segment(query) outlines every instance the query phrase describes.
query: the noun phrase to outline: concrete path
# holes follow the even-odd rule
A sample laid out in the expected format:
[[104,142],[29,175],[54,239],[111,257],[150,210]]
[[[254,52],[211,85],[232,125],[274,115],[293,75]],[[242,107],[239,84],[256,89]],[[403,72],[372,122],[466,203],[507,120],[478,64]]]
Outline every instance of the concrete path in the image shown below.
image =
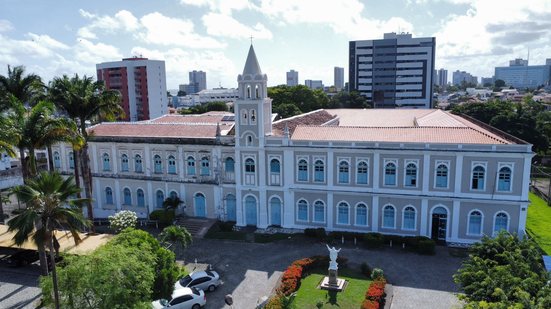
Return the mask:
[[0,308],[7,309],[19,309],[36,308],[36,307],[40,300],[41,291],[38,287],[38,275],[39,271],[37,266],[33,266],[18,268],[11,268],[1,264],[0,269]]
[[[261,297],[269,295],[282,272],[294,260],[314,255],[328,254],[324,244],[302,238],[298,240],[289,240],[268,244],[261,244],[205,239],[198,240],[185,251],[183,258],[192,268],[196,258],[199,263],[211,264],[214,270],[219,271],[224,282],[223,286],[216,291],[207,295],[207,308],[230,308],[224,304],[223,297],[227,294],[232,294],[234,299],[234,308],[254,308]],[[449,255],[447,247],[438,247],[436,256],[424,256],[394,248],[378,250],[367,250],[344,244],[340,254],[348,258],[351,267],[358,267],[363,261],[374,267],[380,267],[385,271],[385,275],[394,286],[394,299],[391,308],[453,308],[459,305],[454,293],[457,289],[451,278],[460,265],[461,259]]]

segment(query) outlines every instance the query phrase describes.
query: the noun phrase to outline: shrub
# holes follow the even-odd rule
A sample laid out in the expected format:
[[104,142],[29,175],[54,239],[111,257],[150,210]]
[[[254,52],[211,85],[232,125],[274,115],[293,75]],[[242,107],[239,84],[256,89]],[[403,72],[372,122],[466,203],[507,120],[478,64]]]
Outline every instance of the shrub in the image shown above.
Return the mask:
[[369,300],[365,299],[362,304],[361,309],[379,309],[379,303]]
[[265,306],[265,309],[283,309],[281,301],[282,297],[282,295],[278,293],[277,292],[274,296],[269,299]]
[[219,221],[218,224],[220,231],[227,232],[232,232],[235,225],[235,222],[229,221]]
[[434,255],[435,253],[435,241],[431,239],[424,239],[419,241],[418,246],[416,251],[421,254],[430,255]]
[[329,237],[330,237],[337,241],[341,241],[343,236],[345,240],[353,241],[355,237],[358,240],[356,241],[360,241],[363,239],[364,235],[363,233],[345,232],[335,231],[329,233]]
[[402,243],[406,242],[406,239],[410,237],[405,237],[397,235],[383,235],[384,241],[384,243],[389,244],[391,240],[393,244],[393,246],[401,246]]
[[381,276],[375,279],[370,285],[367,290],[365,294],[365,299],[362,304],[361,309],[378,309],[384,307],[385,298],[385,294],[384,290],[386,285],[386,280],[382,276],[382,270],[378,269],[374,269],[373,272],[377,270],[381,272]]
[[371,273],[371,279],[373,280],[377,280],[383,278],[384,278],[384,274],[382,269],[378,268],[374,268]]
[[361,271],[361,273],[368,277],[370,277],[372,270],[370,266],[365,262],[363,262],[360,267]]
[[366,233],[364,237],[365,243],[368,248],[378,248],[382,246],[384,242],[384,238],[382,234],[378,233],[370,232],[372,233]]
[[124,210],[119,212],[112,216],[108,217],[110,223],[110,227],[117,233],[127,228],[134,228],[137,224],[137,215],[134,211]]
[[312,238],[316,238],[321,240],[325,239],[327,235],[325,229],[323,228],[308,228],[304,230],[305,237],[306,236]]
[[167,210],[159,209],[152,212],[151,212],[149,216],[151,220],[157,220],[161,226],[168,226],[173,224],[175,217],[175,212],[173,209]]

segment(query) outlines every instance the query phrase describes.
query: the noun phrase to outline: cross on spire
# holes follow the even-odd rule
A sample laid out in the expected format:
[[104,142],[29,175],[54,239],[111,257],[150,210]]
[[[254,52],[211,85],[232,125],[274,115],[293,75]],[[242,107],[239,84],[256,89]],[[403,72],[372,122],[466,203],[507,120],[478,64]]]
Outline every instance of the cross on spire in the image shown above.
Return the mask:
[[250,38],[251,42],[251,46],[252,44],[253,36],[251,34]]

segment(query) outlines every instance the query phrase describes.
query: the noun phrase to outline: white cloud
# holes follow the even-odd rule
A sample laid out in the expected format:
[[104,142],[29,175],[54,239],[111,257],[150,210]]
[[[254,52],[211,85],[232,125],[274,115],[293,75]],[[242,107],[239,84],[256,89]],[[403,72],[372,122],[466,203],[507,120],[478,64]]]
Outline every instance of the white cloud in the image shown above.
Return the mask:
[[0,32],[6,32],[12,30],[13,30],[13,26],[11,22],[9,21],[4,19],[0,19]]
[[254,8],[255,6],[247,0],[180,0],[181,4],[197,6],[201,7],[206,6],[212,11],[219,12],[228,15],[230,15],[233,10],[242,10],[248,8]]
[[360,1],[354,0],[337,0],[328,2],[313,0],[296,1],[294,0],[262,0],[259,8],[259,12],[263,13],[275,22],[283,22],[289,24],[296,24],[303,23],[325,25],[329,26],[335,33],[344,35],[351,39],[362,39],[367,37],[380,38],[384,32],[397,31],[413,32],[413,25],[401,17],[393,17],[387,20],[369,19],[362,16],[364,6]]
[[70,47],[54,39],[47,35],[40,35],[32,33],[27,33],[25,36],[29,39],[17,40],[0,34],[0,60],[4,62],[13,63],[18,62],[21,56],[26,56],[37,59],[43,59],[50,58],[56,55],[56,50],[66,50]]
[[40,35],[32,33],[28,33],[27,36],[31,38],[31,40],[37,44],[47,48],[54,49],[62,49],[64,50],[69,49],[69,46],[54,39],[47,35]]
[[210,37],[200,35],[194,32],[194,25],[192,21],[183,19],[167,17],[160,13],[155,12],[146,15],[141,18],[140,21],[146,31],[135,34],[137,37],[147,43],[172,46],[184,46],[194,48],[222,48],[226,45]]
[[78,36],[84,38],[93,39],[97,38],[95,31],[98,30],[112,34],[118,31],[132,32],[139,28],[139,23],[137,18],[130,12],[126,10],[122,10],[118,12],[112,17],[107,15],[99,16],[81,9],[78,11],[82,17],[91,20],[90,24],[84,27],[81,27],[77,32]]
[[78,38],[75,46],[74,47],[75,56],[75,60],[84,63],[91,63],[95,64],[107,61],[113,61],[122,59],[122,55],[116,47],[107,44],[101,43],[94,43],[84,38]]
[[207,33],[213,36],[236,38],[247,38],[251,36],[258,39],[272,39],[272,32],[262,24],[258,23],[252,27],[242,24],[231,16],[218,13],[210,13],[203,16],[202,19],[203,23],[207,30]]

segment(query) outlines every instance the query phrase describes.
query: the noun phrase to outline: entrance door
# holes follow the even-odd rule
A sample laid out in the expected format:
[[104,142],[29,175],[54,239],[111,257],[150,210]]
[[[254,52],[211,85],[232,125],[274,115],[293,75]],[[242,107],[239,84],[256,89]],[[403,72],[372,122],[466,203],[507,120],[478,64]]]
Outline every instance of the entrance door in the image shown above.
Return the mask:
[[197,193],[194,198],[195,214],[198,217],[205,217],[206,215],[206,204],[205,197],[203,194],[199,193]]
[[434,209],[432,216],[432,224],[431,239],[439,241],[446,241],[447,221],[447,210],[442,207],[438,207]]
[[280,226],[281,226],[281,201],[277,198],[272,198],[270,202],[271,214],[270,212],[271,225]]
[[248,196],[245,201],[245,202],[246,225],[256,226],[257,224],[257,214],[256,199],[252,196]]
[[226,210],[227,220],[230,221],[236,221],[236,198],[234,195],[230,194],[229,194],[226,199]]

